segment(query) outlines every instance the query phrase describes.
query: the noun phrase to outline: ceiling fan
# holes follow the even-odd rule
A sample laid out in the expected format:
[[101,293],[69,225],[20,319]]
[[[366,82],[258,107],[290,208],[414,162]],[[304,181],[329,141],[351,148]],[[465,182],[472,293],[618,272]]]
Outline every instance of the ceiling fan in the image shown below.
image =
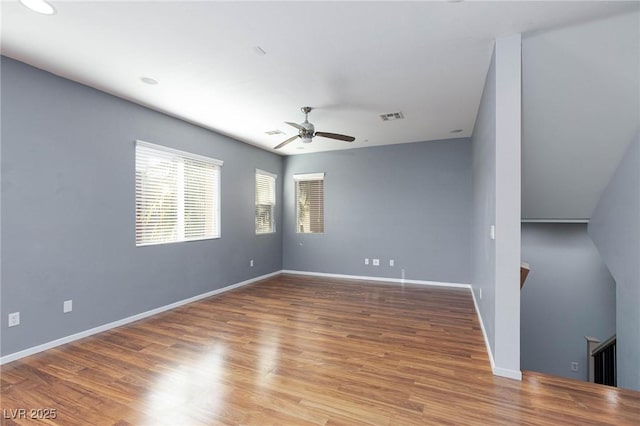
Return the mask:
[[308,115],[312,109],[311,107],[302,107],[301,109],[305,116],[305,121],[300,124],[289,122],[284,122],[287,124],[299,130],[298,135],[291,137],[273,148],[278,149],[283,147],[298,138],[302,139],[302,143],[310,143],[313,137],[318,136],[350,142],[352,142],[356,139],[353,137],[340,134],[324,132],[316,132],[313,124],[308,121]]

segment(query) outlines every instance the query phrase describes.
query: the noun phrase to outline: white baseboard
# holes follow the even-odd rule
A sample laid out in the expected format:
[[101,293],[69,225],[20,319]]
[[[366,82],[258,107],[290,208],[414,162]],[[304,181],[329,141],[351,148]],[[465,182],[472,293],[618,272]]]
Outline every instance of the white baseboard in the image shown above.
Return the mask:
[[470,284],[444,282],[419,280],[401,279],[397,278],[375,277],[369,276],[351,275],[327,273],[290,270],[283,270],[282,273],[287,274],[313,276],[346,279],[364,280],[378,282],[386,282],[406,284],[411,284],[435,286],[462,288],[471,288]]
[[494,375],[512,379],[520,381],[522,381],[522,375],[521,371],[517,370],[513,370],[500,368],[498,367],[494,367],[493,369],[493,373]]
[[485,344],[489,359],[492,370],[495,375],[495,364],[491,348],[486,331],[481,313],[474,293],[473,288],[471,288],[471,293],[475,308],[484,338]]
[[288,274],[362,280],[377,282],[385,282],[459,288],[470,288],[476,312],[478,316],[492,370],[494,375],[505,377],[522,381],[522,373],[518,371],[496,367],[480,311],[471,284],[416,280],[338,274],[288,270],[281,270],[260,276],[218,289],[182,300],[106,324],[45,343],[0,357],[0,365],[4,364],[68,343],[105,331],[137,321],[184,305],[238,288],[265,279],[282,274]]
[[507,369],[496,367],[490,344],[487,335],[483,320],[475,295],[471,287],[471,292],[476,312],[478,316],[486,347],[492,371],[494,375],[513,379],[521,381],[522,379],[522,375],[521,371]]
[[275,276],[280,275],[282,271],[275,272],[260,276],[218,289],[182,300],[141,313],[96,327],[39,345],[0,357],[0,365],[34,354],[68,343],[105,331],[134,322],[171,309],[235,289],[255,282]]
[[474,305],[480,324],[484,339],[486,348],[490,363],[491,368],[494,375],[518,380],[522,380],[522,375],[520,371],[512,370],[496,367],[484,324],[476,298],[471,285],[470,284],[417,280],[412,280],[392,278],[376,277],[353,275],[314,272],[291,270],[283,270],[282,273],[287,274],[324,277],[347,279],[364,280],[376,282],[386,282],[406,284],[412,284],[447,287],[462,288],[468,288],[471,292]]

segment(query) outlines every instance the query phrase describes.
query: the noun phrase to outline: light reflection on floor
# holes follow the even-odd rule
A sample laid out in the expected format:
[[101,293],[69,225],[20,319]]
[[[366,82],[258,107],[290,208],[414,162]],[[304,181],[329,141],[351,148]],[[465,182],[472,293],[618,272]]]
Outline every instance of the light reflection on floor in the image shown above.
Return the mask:
[[149,417],[143,420],[145,425],[154,426],[161,424],[181,425],[185,418],[198,417],[198,413],[208,416],[215,415],[219,410],[227,392],[224,382],[225,368],[225,355],[226,349],[223,344],[217,344],[199,359],[188,364],[178,366],[172,371],[161,375],[149,391],[146,404],[146,410]]
[[256,377],[256,384],[263,387],[268,385],[272,376],[271,372],[276,369],[278,365],[280,341],[279,336],[279,330],[269,330],[262,329],[258,340],[260,343],[258,358],[258,369],[259,373]]

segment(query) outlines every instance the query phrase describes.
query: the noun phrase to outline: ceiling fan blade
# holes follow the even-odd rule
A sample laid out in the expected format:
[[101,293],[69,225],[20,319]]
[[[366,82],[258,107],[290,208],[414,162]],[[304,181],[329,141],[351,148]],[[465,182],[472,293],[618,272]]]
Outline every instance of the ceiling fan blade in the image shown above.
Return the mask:
[[300,136],[296,135],[284,141],[278,145],[274,147],[274,149],[278,149],[283,147],[289,143],[293,141],[299,137]]
[[304,130],[304,127],[296,123],[290,122],[284,122],[287,124],[299,130]]
[[349,142],[353,142],[355,139],[355,137],[340,134],[324,132],[317,132],[316,131],[315,136],[319,136],[327,138],[335,139],[344,141]]

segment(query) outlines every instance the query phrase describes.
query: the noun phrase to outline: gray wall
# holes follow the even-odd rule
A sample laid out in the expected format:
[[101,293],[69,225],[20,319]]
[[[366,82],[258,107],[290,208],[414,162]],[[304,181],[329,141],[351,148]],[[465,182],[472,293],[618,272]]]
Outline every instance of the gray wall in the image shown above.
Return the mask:
[[523,38],[523,88],[522,92],[523,116],[523,218],[536,219],[589,219],[599,197],[620,161],[629,142],[637,130],[640,107],[640,13],[634,12],[530,34]]
[[495,243],[488,238],[491,224],[495,224],[495,217],[496,183],[495,179],[496,167],[496,148],[495,144],[496,132],[495,50],[489,67],[472,137],[473,176],[472,261],[472,285],[478,305],[492,353],[495,351],[495,330],[494,326],[495,318]]
[[[4,57],[1,64],[2,176],[2,278],[1,295],[2,325],[2,355],[8,354],[206,292],[282,269],[282,234],[255,236],[254,231],[254,168],[259,168],[276,173],[282,183],[282,161],[281,157]],[[135,248],[134,232],[135,170],[134,142],[137,138],[143,140],[223,160],[221,228],[222,239]],[[21,325],[7,329],[6,313],[21,311]],[[62,302],[73,298],[73,313],[62,314]],[[282,203],[278,202],[277,229],[281,231]],[[249,259],[255,259],[255,267],[249,268]]]
[[[588,381],[588,361],[585,336],[593,336],[603,341],[615,334],[616,300],[615,282],[601,258],[587,232],[587,224],[522,224],[522,258],[531,265],[531,271],[521,292],[521,365],[523,369]],[[578,372],[570,371],[571,362],[579,362]]]
[[599,201],[589,224],[589,233],[616,282],[616,292],[617,312],[616,320],[618,375],[618,386],[640,391],[640,133],[630,144],[621,162]]
[[[395,278],[401,278],[404,269],[406,279],[461,283],[468,283],[470,278],[471,152],[468,138],[347,150],[291,156],[285,159],[284,188],[284,268],[290,270]],[[293,173],[325,172],[325,234],[299,234],[295,232],[295,199]],[[380,266],[364,265],[364,258],[380,258]],[[395,259],[395,267],[389,267],[389,259]]]

